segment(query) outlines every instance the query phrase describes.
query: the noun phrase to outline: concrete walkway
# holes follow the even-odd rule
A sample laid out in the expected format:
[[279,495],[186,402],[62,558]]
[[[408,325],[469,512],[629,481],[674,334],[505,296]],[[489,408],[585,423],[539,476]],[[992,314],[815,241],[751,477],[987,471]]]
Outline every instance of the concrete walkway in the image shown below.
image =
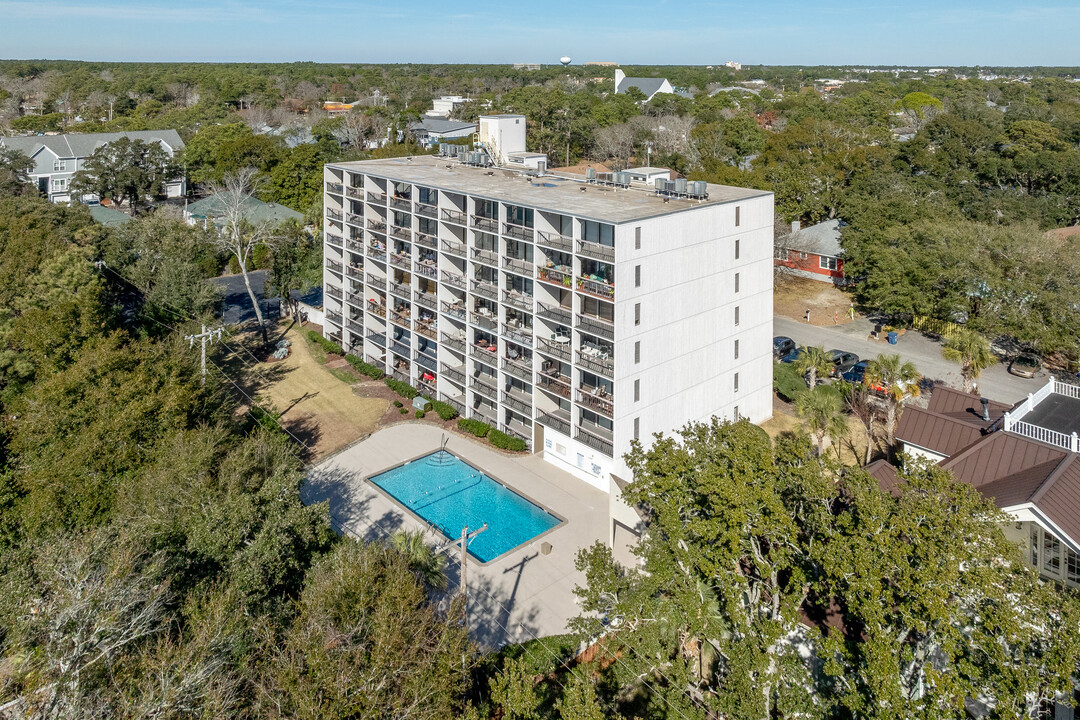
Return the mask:
[[[819,327],[781,316],[774,316],[774,335],[791,337],[798,345],[822,345],[826,351],[835,348],[856,353],[863,359],[871,359],[882,353],[899,353],[904,360],[910,360],[925,377],[958,389],[963,387],[959,365],[945,360],[941,353],[941,343],[915,331],[910,331],[899,337],[897,346],[868,339],[874,324],[863,318],[844,325]],[[1043,369],[1034,380],[1009,375],[1006,364],[1000,363],[985,370],[977,382],[980,393],[992,399],[1007,403],[1014,403],[1034,392],[1046,383],[1048,375]]]
[[[545,462],[539,455],[509,456],[452,434],[446,448],[568,521],[548,533],[484,566],[468,559],[469,620],[472,639],[485,648],[496,648],[505,644],[566,632],[568,620],[580,614],[573,588],[585,579],[573,566],[577,551],[605,539],[608,525],[608,495]],[[407,460],[439,449],[445,434],[434,426],[409,423],[386,428],[311,468],[301,496],[306,503],[327,502],[333,519],[342,531],[370,540],[384,538],[398,528],[423,529],[422,523],[364,479]],[[457,550],[450,548],[450,593],[459,590]],[[539,548],[544,541],[552,544],[551,554],[542,555]],[[431,539],[434,545],[447,540],[440,535]]]

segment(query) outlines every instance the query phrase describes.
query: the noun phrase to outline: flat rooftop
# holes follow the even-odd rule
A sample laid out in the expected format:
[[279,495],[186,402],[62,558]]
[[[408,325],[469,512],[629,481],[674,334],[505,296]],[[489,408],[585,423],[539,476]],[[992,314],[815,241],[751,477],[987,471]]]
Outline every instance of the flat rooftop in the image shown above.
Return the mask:
[[503,168],[484,168],[465,165],[455,160],[431,155],[413,157],[334,163],[327,164],[331,168],[368,174],[498,201],[538,208],[618,224],[687,211],[710,205],[718,205],[769,196],[772,192],[714,184],[708,184],[708,199],[665,198],[657,195],[651,187],[615,188],[586,183],[584,176],[568,174],[553,170],[542,176]]
[[1069,435],[1076,433],[1080,434],[1080,399],[1056,393],[1051,393],[1035,405],[1033,409],[1022,418],[1023,421],[1046,429]]

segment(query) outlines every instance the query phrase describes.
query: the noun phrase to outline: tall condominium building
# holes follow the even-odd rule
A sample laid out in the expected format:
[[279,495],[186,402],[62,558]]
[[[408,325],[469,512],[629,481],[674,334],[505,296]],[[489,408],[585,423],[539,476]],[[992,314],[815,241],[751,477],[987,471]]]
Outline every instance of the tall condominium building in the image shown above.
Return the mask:
[[772,359],[773,194],[735,187],[666,181],[668,173],[651,168],[586,177],[476,166],[448,157],[421,156],[330,164],[325,167],[325,336],[423,392],[526,442],[549,461],[613,495],[630,474],[622,458],[635,438],[647,445],[653,433],[673,431],[692,421],[744,417],[758,423],[771,416]]

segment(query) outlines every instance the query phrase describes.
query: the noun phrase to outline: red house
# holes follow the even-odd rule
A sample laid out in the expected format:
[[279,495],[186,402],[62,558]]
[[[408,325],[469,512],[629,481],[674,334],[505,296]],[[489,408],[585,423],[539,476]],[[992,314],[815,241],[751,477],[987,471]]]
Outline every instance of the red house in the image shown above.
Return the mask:
[[844,261],[839,257],[842,251],[841,246],[840,220],[834,219],[800,230],[798,222],[793,223],[791,233],[777,240],[774,265],[785,272],[839,285],[847,283],[844,271]]

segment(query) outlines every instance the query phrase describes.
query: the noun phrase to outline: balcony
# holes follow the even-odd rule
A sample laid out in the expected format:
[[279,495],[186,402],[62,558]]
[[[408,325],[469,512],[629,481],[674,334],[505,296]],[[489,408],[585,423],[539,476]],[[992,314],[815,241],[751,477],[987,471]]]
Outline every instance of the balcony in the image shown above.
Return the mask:
[[336,194],[342,194],[343,190],[343,184],[335,182],[326,182],[326,191]]
[[570,325],[572,321],[572,314],[570,309],[559,306],[548,305],[543,303],[537,303],[538,310],[537,315],[542,318],[550,320],[566,325]]
[[494,345],[483,347],[473,344],[469,344],[469,353],[473,358],[486,364],[493,368],[497,368],[496,351],[497,348]]
[[473,280],[472,285],[472,292],[493,301],[497,301],[498,295],[498,290],[497,286],[487,281],[481,280]]
[[397,340],[391,342],[390,350],[394,353],[402,358],[408,359],[410,355],[411,349],[407,344]]
[[577,401],[581,405],[610,418],[614,416],[612,396],[602,388],[593,388],[588,386],[584,386],[578,389],[577,396]]
[[346,272],[349,276],[358,280],[362,280],[364,276],[364,267],[363,263],[357,262],[351,262],[346,265]]
[[362,336],[364,332],[363,323],[351,318],[347,322],[347,326],[350,331],[359,335]]
[[433,311],[437,309],[436,295],[433,293],[427,293],[418,291],[414,291],[413,295],[415,302],[424,307]]
[[549,427],[566,436],[569,437],[571,425],[568,411],[563,410],[558,410],[548,413],[540,413],[537,418],[538,422]]
[[369,299],[366,305],[366,310],[371,313],[382,319],[385,319],[387,314],[387,307],[385,304]]
[[503,290],[504,303],[518,309],[531,313],[533,310],[533,297],[530,295],[525,295],[515,290]]
[[411,252],[406,251],[404,252],[394,252],[390,254],[390,260],[391,264],[404,270],[409,270],[411,261]]
[[424,322],[417,320],[413,322],[413,327],[414,331],[427,338],[434,341],[437,341],[437,334],[430,322]]
[[413,267],[414,271],[419,275],[425,277],[436,278],[438,273],[437,268],[433,261],[428,261],[427,260],[414,262]]
[[608,352],[593,348],[584,348],[577,353],[578,364],[591,372],[599,374],[611,379],[614,377],[614,363],[613,358]]
[[524,393],[516,390],[508,390],[503,392],[503,401],[505,405],[518,412],[528,417],[532,416],[532,398]]
[[412,238],[412,229],[407,228],[396,225],[390,226],[389,234],[394,238],[406,241],[411,242]]
[[567,361],[571,361],[570,338],[562,336],[556,336],[556,338],[551,340],[543,338],[538,338],[539,349],[548,354],[562,359]]
[[436,237],[422,232],[417,232],[415,235],[415,243],[434,250],[438,248],[438,242]]
[[336,246],[341,247],[343,241],[342,236],[334,233],[327,232],[325,235],[327,242],[331,244]]
[[434,219],[438,217],[438,208],[434,205],[417,202],[415,205],[415,213],[422,216]]
[[497,267],[498,263],[498,257],[496,252],[489,250],[474,247],[472,250],[473,259],[491,266]]
[[352,198],[363,199],[363,191],[359,188],[350,186],[345,188],[345,195]]
[[443,401],[455,408],[460,416],[465,417],[466,409],[464,404],[461,399],[461,396],[455,397],[450,396],[444,393],[440,395]]
[[389,285],[390,287],[390,291],[405,301],[410,299],[410,287],[408,284],[390,281]]
[[363,215],[350,212],[345,212],[345,222],[354,226],[363,227],[364,219]]
[[576,439],[588,445],[610,457],[613,457],[613,441],[611,431],[596,425],[589,423],[582,422],[576,435]]
[[570,266],[554,266],[552,267],[543,267],[539,268],[538,275],[539,280],[546,282],[553,285],[569,288],[572,286],[572,274]]
[[503,370],[509,374],[517,378],[530,383],[533,383],[533,371],[531,358],[523,359],[513,359],[504,357],[502,364]]
[[357,239],[353,238],[345,241],[344,247],[349,250],[353,252],[359,253],[363,253],[365,248],[364,244]]
[[433,356],[422,353],[415,353],[414,358],[415,362],[422,367],[434,373],[437,371],[437,364],[436,360]]
[[369,332],[366,336],[366,340],[370,341],[380,348],[384,349],[386,345],[386,336],[381,333]]
[[406,363],[402,368],[396,368],[391,371],[391,377],[401,382],[411,384],[412,382]]
[[343,267],[342,263],[332,259],[328,258],[326,260],[326,267],[340,275],[343,271]]
[[327,285],[325,289],[326,294],[330,297],[336,299],[340,301],[343,297],[342,290],[338,287],[331,285]]
[[519,240],[527,241],[531,242],[534,237],[534,232],[533,228],[517,225],[510,223],[504,223],[504,234]]
[[461,306],[460,302],[448,303],[444,301],[441,304],[441,308],[443,313],[452,317],[465,321],[466,319],[466,313],[464,307]]
[[583,240],[578,240],[579,248],[578,253],[586,257],[610,263],[614,262],[615,254],[614,247],[600,244]]
[[470,318],[472,323],[486,330],[495,331],[498,325],[496,320],[489,316],[483,315],[477,312],[472,312]]
[[521,345],[532,346],[532,328],[528,326],[518,326],[504,323],[502,326],[502,335]]
[[578,319],[577,328],[591,334],[611,340],[614,340],[614,325],[609,321],[596,316],[579,314]]
[[390,320],[398,324],[403,328],[409,328],[411,321],[411,311],[407,308],[399,309],[395,308],[390,310]]
[[387,230],[387,223],[384,221],[372,219],[369,219],[367,223],[368,229],[376,232],[385,233]]
[[579,276],[577,279],[577,289],[582,292],[607,300],[613,300],[615,295],[615,288],[613,283],[595,280]]
[[537,242],[547,247],[567,252],[572,252],[573,248],[573,239],[557,233],[550,233],[542,231],[537,231]]
[[474,408],[471,414],[471,418],[485,423],[492,426],[497,426],[497,410],[485,404],[481,403]]
[[326,318],[331,322],[339,326],[343,324],[343,318],[341,314],[333,311],[327,311],[326,314]]
[[432,398],[437,397],[436,387],[434,382],[430,382],[421,377],[417,379],[417,386],[423,395]]
[[410,199],[405,197],[399,197],[395,196],[395,197],[390,198],[390,206],[396,210],[407,212],[412,212],[412,204]]
[[458,224],[464,226],[467,224],[467,217],[465,213],[461,211],[450,209],[441,209],[440,216],[443,221]]
[[375,366],[380,370],[384,370],[385,366],[385,354],[381,357],[377,357],[369,353],[365,352],[363,356],[365,361]]
[[497,381],[494,377],[483,373],[472,376],[472,388],[481,392],[491,399],[494,403],[498,397],[497,385]]
[[498,232],[498,220],[479,215],[472,215],[472,227],[485,231]]
[[373,275],[369,273],[366,276],[366,280],[368,285],[381,290],[386,290],[387,282],[385,278]]
[[442,366],[442,371],[443,375],[458,383],[460,385],[464,386],[465,382],[465,370],[464,366],[449,366],[444,363]]
[[372,192],[368,191],[367,194],[367,202],[372,203],[381,204],[385,204],[387,197],[386,192]]
[[465,349],[467,342],[465,337],[460,335],[452,335],[442,334],[441,344],[446,347],[453,349],[463,354],[465,353]]
[[342,212],[333,208],[327,207],[326,210],[326,216],[331,219],[341,221],[344,217]]
[[509,270],[517,274],[532,278],[534,273],[534,267],[533,263],[525,260],[509,257],[504,257],[504,266]]
[[459,274],[443,271],[441,274],[443,282],[451,286],[464,290],[466,286],[466,281],[464,276]]
[[458,257],[463,258],[467,258],[467,248],[463,243],[453,240],[442,239],[441,241],[443,252]]
[[572,394],[570,382],[570,378],[562,375],[549,373],[542,371],[538,371],[537,376],[537,385],[547,391],[556,394],[570,400]]
[[386,249],[385,244],[375,241],[371,241],[368,245],[366,251],[366,255],[371,258],[385,261]]

